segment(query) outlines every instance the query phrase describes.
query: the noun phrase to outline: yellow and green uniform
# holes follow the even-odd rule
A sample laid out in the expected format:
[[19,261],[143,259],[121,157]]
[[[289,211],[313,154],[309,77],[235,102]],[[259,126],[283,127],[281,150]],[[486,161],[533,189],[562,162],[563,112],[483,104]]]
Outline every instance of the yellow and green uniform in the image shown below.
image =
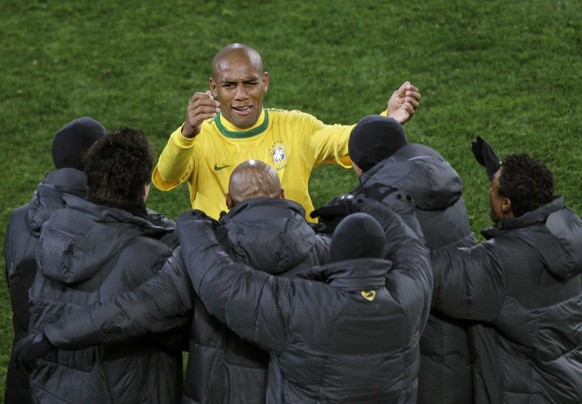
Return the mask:
[[264,109],[255,125],[247,130],[240,130],[220,115],[203,123],[199,134],[190,140],[181,135],[181,126],[171,136],[160,157],[152,177],[153,184],[159,189],[164,191],[172,189],[184,182],[188,183],[192,208],[199,209],[207,213],[210,217],[218,218],[220,212],[227,210],[225,198],[231,173],[235,167],[246,160],[253,159],[263,161],[276,169],[287,198],[296,201],[304,207],[307,215],[314,209],[308,191],[308,182],[312,169],[323,163],[336,163],[347,168],[352,167],[348,154],[348,142],[350,133],[354,125],[326,125],[311,115],[298,111],[291,111],[272,109]]

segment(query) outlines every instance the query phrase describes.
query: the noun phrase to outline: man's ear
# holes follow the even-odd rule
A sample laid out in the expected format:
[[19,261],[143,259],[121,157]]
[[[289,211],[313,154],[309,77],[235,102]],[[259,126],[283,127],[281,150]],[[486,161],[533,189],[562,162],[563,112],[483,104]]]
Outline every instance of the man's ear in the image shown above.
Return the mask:
[[263,93],[265,93],[268,91],[269,87],[269,74],[266,70],[263,74],[263,78],[262,78],[264,85],[264,89]]
[[513,217],[512,206],[510,198],[506,197],[502,197],[501,205],[501,209],[505,217]]
[[144,184],[144,188],[143,201],[146,202],[149,195],[150,189],[150,184],[148,183],[146,184]]
[[281,188],[280,192],[279,199],[286,199],[285,196],[285,192],[283,188]]
[[229,193],[227,193],[225,194],[226,198],[226,203],[227,207],[229,210],[233,208],[235,204],[232,198]]
[[210,90],[212,94],[212,96],[216,98],[217,96],[217,87],[215,82],[211,76],[209,79]]

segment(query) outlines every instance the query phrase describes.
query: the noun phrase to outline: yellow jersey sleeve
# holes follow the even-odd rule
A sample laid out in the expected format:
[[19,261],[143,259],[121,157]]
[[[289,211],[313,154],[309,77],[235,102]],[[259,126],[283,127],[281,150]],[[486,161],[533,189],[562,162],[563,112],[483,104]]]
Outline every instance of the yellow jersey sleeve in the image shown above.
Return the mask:
[[196,138],[189,139],[181,135],[182,125],[171,134],[171,135],[165,147],[160,155],[158,162],[152,174],[152,183],[159,189],[163,191],[171,190],[182,183],[186,181],[191,177],[194,167],[193,151]]

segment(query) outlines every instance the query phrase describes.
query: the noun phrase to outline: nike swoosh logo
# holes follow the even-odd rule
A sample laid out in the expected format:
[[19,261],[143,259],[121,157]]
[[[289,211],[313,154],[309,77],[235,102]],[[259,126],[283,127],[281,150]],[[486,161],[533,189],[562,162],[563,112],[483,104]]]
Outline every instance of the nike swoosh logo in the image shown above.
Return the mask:
[[227,168],[231,166],[229,165],[220,166],[217,164],[214,165],[214,170],[217,171],[219,171],[225,168]]

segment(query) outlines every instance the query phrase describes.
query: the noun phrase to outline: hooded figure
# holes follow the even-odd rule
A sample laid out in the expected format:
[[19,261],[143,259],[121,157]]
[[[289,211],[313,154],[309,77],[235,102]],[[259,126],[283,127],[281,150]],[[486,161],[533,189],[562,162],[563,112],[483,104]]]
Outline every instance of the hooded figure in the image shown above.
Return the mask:
[[[345,218],[336,230],[330,249],[332,262],[323,266],[315,267],[295,278],[277,277],[254,269],[232,259],[217,241],[210,221],[195,211],[182,215],[178,222],[182,258],[195,290],[209,312],[240,336],[270,353],[267,403],[297,402],[306,403],[330,402],[363,403],[393,402],[416,403],[419,353],[418,341],[428,315],[432,284],[426,249],[396,214],[373,200],[368,205],[384,211],[386,226],[382,226],[366,213],[355,213]],[[385,258],[387,252],[394,265]]]
[[494,227],[481,231],[486,241],[470,248],[445,248],[432,253],[432,266],[435,279],[433,307],[451,317],[473,321],[471,333],[475,403],[541,403],[578,404],[582,401],[582,221],[578,215],[565,206],[564,198],[554,195],[553,175],[541,162],[526,155],[508,155],[494,176],[489,191],[489,199]]
[[[30,303],[30,333],[37,336],[44,327],[74,310],[103,302],[109,297],[134,289],[156,275],[174,251],[166,242],[175,229],[165,227],[165,220],[151,220],[146,204],[154,159],[146,135],[141,131],[129,128],[119,128],[98,140],[88,151],[84,161],[87,180],[87,198],[83,199],[70,195],[64,195],[65,207],[55,211],[42,227],[37,256],[37,274],[29,291]],[[182,376],[181,334],[175,331],[159,336],[135,337],[123,343],[104,343],[84,349],[55,349],[38,360],[30,376],[30,390],[36,402],[67,403],[71,402],[94,403],[139,402],[175,403],[180,395]],[[188,317],[174,318],[173,324],[179,326],[188,322]],[[69,328],[83,327],[81,322],[68,324]],[[28,337],[23,343],[36,343]]]
[[[4,244],[4,258],[13,314],[14,337],[13,346],[27,334],[29,318],[28,291],[35,277],[37,265],[35,258],[41,226],[55,210],[63,206],[63,194],[71,194],[81,197],[85,196],[86,177],[83,171],[82,159],[84,154],[96,140],[106,135],[106,131],[102,124],[90,117],[83,117],[71,121],[55,134],[52,146],[52,156],[56,170],[46,174],[34,192],[31,202],[13,211],[8,224]],[[29,374],[25,369],[18,368],[12,359],[8,365],[5,401],[9,402],[30,403]]]
[[[462,185],[459,175],[441,155],[427,146],[408,142],[403,127],[394,119],[377,115],[369,115],[360,120],[350,134],[349,149],[354,169],[359,177],[359,186],[348,195],[363,194],[394,208],[411,228],[422,235],[429,249],[435,250],[448,245],[463,246],[473,246],[476,241],[470,227],[462,195]],[[419,386],[419,403],[442,404],[463,404],[471,402],[471,368],[467,332],[462,322],[450,319],[437,313],[431,313],[425,332],[421,339],[421,360]],[[395,206],[402,194],[410,194],[414,202],[414,212],[398,210]],[[313,212],[321,215],[324,223],[337,223],[337,218],[326,216],[331,206],[338,203],[333,201]],[[418,221],[409,219],[413,214]]]

